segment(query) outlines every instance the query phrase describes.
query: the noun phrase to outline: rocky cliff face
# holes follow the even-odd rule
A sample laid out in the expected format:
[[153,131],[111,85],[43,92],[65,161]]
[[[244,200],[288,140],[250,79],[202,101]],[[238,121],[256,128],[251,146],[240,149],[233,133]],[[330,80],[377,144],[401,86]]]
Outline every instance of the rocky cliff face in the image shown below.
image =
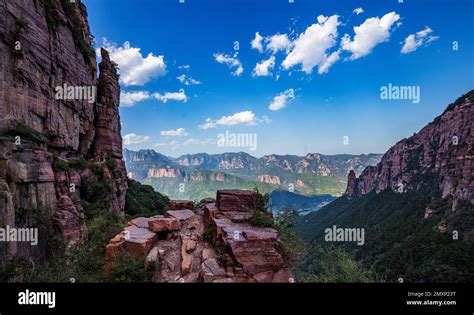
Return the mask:
[[142,217],[132,220],[123,231],[110,241],[105,252],[106,271],[112,271],[115,260],[120,251],[125,251],[144,260],[145,265],[155,263],[155,282],[291,282],[293,278],[289,267],[284,260],[277,231],[271,228],[258,227],[249,223],[256,195],[254,191],[224,190],[217,193],[217,199],[203,199],[195,209],[192,201],[170,201],[171,210],[163,216]]
[[348,184],[346,192],[346,196],[362,195],[374,190],[379,191],[386,189],[391,189],[402,193],[408,190],[417,190],[420,181],[413,180],[419,175],[434,173],[440,177],[439,189],[442,193],[443,198],[452,198],[454,210],[458,201],[462,199],[474,203],[473,159],[474,109],[474,91],[471,91],[448,106],[444,113],[413,136],[400,141],[387,151],[377,166],[368,166],[357,179],[353,171],[349,172]]
[[274,176],[267,174],[261,174],[263,175],[258,175],[257,180],[260,182],[262,182],[276,185],[280,185],[281,184],[281,180],[279,176]]
[[[91,173],[89,167],[93,165],[102,168],[106,184],[111,188],[110,201],[110,210],[118,214],[123,213],[125,193],[127,187],[125,167],[123,160],[118,109],[120,94],[116,71],[106,51],[102,50],[102,61],[99,66],[100,74],[97,79],[95,55],[91,46],[91,39],[85,6],[78,0],[74,2],[59,0],[24,0],[16,1],[0,0],[0,226],[40,228],[38,219],[52,221],[56,231],[71,243],[77,242],[85,233],[84,210],[87,204],[81,189],[85,178]],[[41,246],[33,246],[23,243],[1,243],[0,248],[0,260],[6,257],[19,256],[28,258],[41,253]]]

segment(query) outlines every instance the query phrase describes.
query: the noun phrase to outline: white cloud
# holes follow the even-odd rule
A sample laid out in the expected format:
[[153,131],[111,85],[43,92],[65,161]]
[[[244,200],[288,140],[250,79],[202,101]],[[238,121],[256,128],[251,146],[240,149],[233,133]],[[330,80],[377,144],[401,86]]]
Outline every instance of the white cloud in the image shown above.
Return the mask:
[[174,140],[170,142],[161,142],[155,143],[155,146],[158,147],[164,147],[168,146],[172,148],[172,150],[178,149],[177,148],[181,145],[176,141]]
[[273,111],[277,111],[286,107],[287,103],[295,98],[294,91],[293,89],[288,89],[274,97],[272,102],[271,103],[268,108]]
[[194,79],[194,78],[187,76],[184,74],[183,74],[177,77],[178,82],[179,81],[183,84],[187,86],[192,85],[199,85],[203,83],[199,81]]
[[199,128],[204,129],[216,128],[219,126],[232,126],[241,124],[250,126],[265,122],[266,123],[270,123],[269,117],[264,116],[260,119],[256,117],[252,111],[242,111],[228,116],[224,116],[217,120],[213,120],[210,118],[206,119],[205,123],[199,126]]
[[327,17],[320,15],[317,19],[317,23],[311,25],[302,33],[299,36],[292,44],[293,47],[282,63],[284,69],[288,69],[298,64],[302,64],[302,68],[307,74],[311,73],[314,67],[318,66],[318,73],[321,74],[328,71],[329,67],[337,60],[338,54],[334,55],[328,56],[327,50],[335,45],[338,34],[337,29],[339,23],[337,15]]
[[341,41],[341,48],[352,53],[349,59],[354,60],[363,57],[371,53],[374,47],[381,43],[388,41],[390,37],[390,31],[393,24],[399,20],[400,16],[394,12],[386,13],[382,18],[375,17],[366,19],[365,22],[358,26],[353,27],[355,35],[352,41],[348,34],[344,35]]
[[120,105],[123,107],[129,107],[133,106],[137,103],[146,100],[150,98],[150,94],[146,91],[138,91],[130,92],[122,91],[120,94]]
[[165,103],[171,100],[185,102],[187,102],[188,98],[183,89],[180,89],[179,92],[166,92],[163,94],[157,93],[153,93],[153,97],[158,100],[164,103]]
[[272,51],[273,55],[279,51],[286,51],[291,46],[291,42],[288,38],[287,34],[275,34],[275,35],[268,37],[265,39],[266,43],[266,48],[271,51]]
[[124,144],[127,145],[137,144],[149,141],[150,140],[150,136],[138,135],[134,133],[129,133],[131,134],[127,134],[122,137]]
[[188,131],[187,133],[185,129],[186,128],[179,128],[175,130],[160,131],[160,135],[162,136],[171,137],[184,137],[189,135]]
[[272,74],[269,70],[273,69],[275,65],[275,56],[271,56],[270,58],[259,63],[257,63],[255,67],[253,72],[253,76],[271,76]]
[[[152,79],[166,74],[166,66],[163,55],[156,56],[152,53],[150,53],[145,57],[141,54],[141,49],[136,47],[131,47],[128,41],[124,42],[123,46],[118,47],[116,43],[110,42],[104,37],[103,42],[104,48],[108,50],[111,60],[117,63],[119,67],[120,78],[120,82],[127,86],[131,85],[142,86],[147,83]],[[100,54],[99,49],[97,54]]]
[[432,29],[427,26],[422,30],[414,34],[411,34],[406,37],[403,43],[403,46],[401,50],[401,53],[406,54],[412,52],[416,50],[420,47],[438,39],[439,39],[439,36],[436,36],[430,35],[433,31]]
[[188,64],[184,65],[178,66],[178,68],[184,70],[189,71],[190,67],[190,65],[186,65]]
[[251,42],[251,46],[253,49],[257,49],[261,54],[263,51],[263,43],[262,45],[263,37],[258,33],[260,32],[256,32],[255,37]]
[[329,68],[336,62],[339,60],[340,56],[340,50],[339,50],[332,53],[323,60],[319,65],[318,69],[318,73],[321,74],[328,72]]
[[159,93],[150,93],[146,91],[139,91],[129,92],[123,91],[120,96],[121,106],[126,107],[130,107],[135,105],[136,103],[153,98],[164,103],[165,103],[171,100],[185,102],[187,102],[188,98],[183,89],[181,89],[177,92],[164,92],[163,94]]
[[357,15],[361,14],[365,12],[363,9],[363,8],[360,7],[355,9],[354,8],[353,13]]
[[225,64],[230,68],[233,69],[235,68],[234,72],[232,72],[232,75],[236,76],[240,76],[243,73],[244,69],[239,59],[238,59],[236,53],[234,56],[226,55],[228,54],[215,53],[214,56],[215,59],[218,63]]
[[207,139],[203,140],[197,139],[188,139],[182,144],[186,146],[191,145],[201,145],[205,146],[207,145],[216,144],[216,141],[212,139]]

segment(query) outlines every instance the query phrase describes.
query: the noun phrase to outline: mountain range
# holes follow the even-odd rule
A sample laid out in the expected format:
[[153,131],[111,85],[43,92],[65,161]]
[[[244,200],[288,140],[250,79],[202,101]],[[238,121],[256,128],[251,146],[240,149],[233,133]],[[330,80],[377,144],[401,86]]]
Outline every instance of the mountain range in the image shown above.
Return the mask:
[[128,173],[128,177],[153,186],[156,190],[173,198],[198,200],[213,196],[217,190],[226,188],[247,189],[252,189],[256,187],[262,192],[266,193],[277,189],[281,189],[304,195],[317,195],[321,194],[340,195],[344,192],[348,172],[352,170],[357,174],[361,173],[368,165],[374,165],[380,160],[381,154],[353,155],[344,154],[336,155],[308,154],[304,156],[288,155],[269,155],[258,158],[244,152],[215,154],[208,154],[204,153],[184,155],[176,158],[166,156],[152,150],[146,150],[132,151],[124,148],[123,154]]

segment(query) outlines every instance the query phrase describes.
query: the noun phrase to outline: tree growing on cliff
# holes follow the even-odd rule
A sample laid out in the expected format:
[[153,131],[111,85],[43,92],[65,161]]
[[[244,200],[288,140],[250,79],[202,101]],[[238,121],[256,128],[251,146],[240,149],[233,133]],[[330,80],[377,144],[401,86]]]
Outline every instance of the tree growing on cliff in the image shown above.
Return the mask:
[[145,216],[147,217],[159,214],[164,214],[169,208],[169,198],[157,192],[149,185],[143,185],[136,181],[129,179],[128,182],[128,188],[126,196],[125,210],[125,214],[132,217]]

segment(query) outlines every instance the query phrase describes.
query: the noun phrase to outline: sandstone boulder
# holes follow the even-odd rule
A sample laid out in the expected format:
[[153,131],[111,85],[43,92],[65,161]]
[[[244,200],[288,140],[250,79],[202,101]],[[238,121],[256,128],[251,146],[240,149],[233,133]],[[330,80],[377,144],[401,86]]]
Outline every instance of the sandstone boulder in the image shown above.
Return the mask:
[[222,212],[226,212],[230,211],[237,212],[250,212],[253,208],[257,194],[256,192],[243,190],[231,189],[233,190],[220,190],[217,192],[216,205],[217,209]]
[[194,209],[194,202],[189,200],[170,200],[170,210],[177,210]]
[[166,217],[160,216],[155,216],[151,218],[151,219],[148,223],[148,227],[151,231],[156,233],[159,232],[172,231],[176,231],[180,229],[180,225],[179,221],[175,218]]
[[131,225],[125,229],[124,236],[124,247],[133,255],[137,257],[143,257],[143,258],[147,255],[154,244],[157,238],[156,234],[149,230],[149,229],[137,227],[138,226]]
[[166,215],[174,218],[181,221],[182,220],[187,220],[193,217],[195,214],[192,210],[188,210],[187,209],[183,210],[171,210],[167,211]]

